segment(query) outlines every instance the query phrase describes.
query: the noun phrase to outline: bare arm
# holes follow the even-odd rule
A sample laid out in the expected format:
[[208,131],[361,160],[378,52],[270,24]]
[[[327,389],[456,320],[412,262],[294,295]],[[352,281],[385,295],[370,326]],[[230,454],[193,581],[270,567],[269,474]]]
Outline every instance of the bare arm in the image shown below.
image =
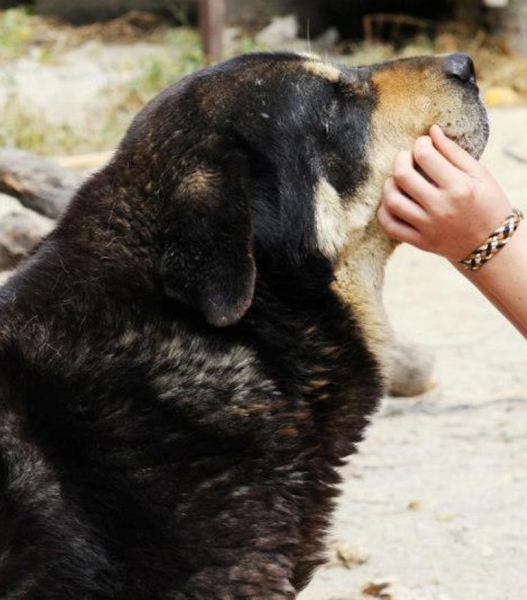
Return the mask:
[[417,141],[412,152],[401,152],[396,159],[393,176],[386,181],[378,219],[388,235],[399,241],[409,243],[419,248],[446,257],[465,276],[527,337],[527,226],[523,222],[506,247],[478,271],[468,271],[458,263],[483,242],[511,213],[510,202],[490,173],[476,160],[443,134],[439,127],[435,126],[430,129],[430,137],[424,136]]
[[464,275],[499,309],[520,332],[527,338],[527,228],[523,222],[507,246],[496,256],[477,272],[464,269],[461,265],[456,264],[456,268]]

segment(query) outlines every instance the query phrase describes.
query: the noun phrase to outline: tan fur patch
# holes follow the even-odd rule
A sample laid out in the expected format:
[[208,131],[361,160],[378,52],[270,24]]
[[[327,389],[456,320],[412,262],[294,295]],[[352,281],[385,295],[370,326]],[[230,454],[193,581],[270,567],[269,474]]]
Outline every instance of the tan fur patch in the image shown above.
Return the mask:
[[381,230],[375,219],[370,224],[364,233],[364,237],[359,243],[353,242],[342,252],[336,268],[333,289],[345,304],[349,305],[352,312],[362,329],[370,349],[382,358],[386,344],[390,343],[393,337],[385,312],[382,300],[382,292],[385,264],[394,247],[394,245]]
[[372,211],[369,205],[350,199],[346,206],[346,199],[342,199],[336,190],[326,179],[322,178],[317,183],[315,190],[317,240],[321,249],[326,256],[332,259],[336,258],[348,243],[350,239],[358,234],[362,236],[363,232],[370,221]]
[[[355,214],[356,228],[349,231],[344,248],[339,252],[334,289],[344,302],[349,305],[359,323],[372,350],[376,352],[382,363],[388,345],[393,342],[393,334],[386,315],[382,300],[382,291],[385,265],[396,244],[381,230],[376,216],[383,184],[392,171],[394,158],[399,150],[410,149],[414,140],[426,130],[434,110],[434,98],[433,89],[424,94],[420,93],[426,74],[400,65],[390,66],[373,74],[373,82],[378,98],[377,105],[372,114],[369,164],[370,172],[368,179],[348,203]],[[434,88],[432,79],[426,82],[427,88]],[[407,102],[412,96],[412,106]]]
[[196,196],[202,196],[213,188],[218,183],[219,177],[219,173],[203,168],[197,168],[183,179],[178,188],[181,193]]
[[300,57],[302,57],[308,59],[312,61],[320,61],[322,60],[320,56],[313,52],[303,51],[299,51],[295,53]]
[[322,61],[312,60],[307,60],[303,65],[306,71],[314,75],[322,78],[332,83],[337,83],[341,78],[341,71],[336,66],[326,63]]
[[[440,82],[429,76],[427,77],[418,71],[407,68],[388,67],[373,74],[372,80],[378,97],[377,106],[372,116],[377,139],[388,138],[393,148],[398,139],[400,148],[407,148],[419,136],[427,133],[430,126],[434,121],[438,112],[438,105],[440,101]],[[423,93],[425,87],[427,92]]]

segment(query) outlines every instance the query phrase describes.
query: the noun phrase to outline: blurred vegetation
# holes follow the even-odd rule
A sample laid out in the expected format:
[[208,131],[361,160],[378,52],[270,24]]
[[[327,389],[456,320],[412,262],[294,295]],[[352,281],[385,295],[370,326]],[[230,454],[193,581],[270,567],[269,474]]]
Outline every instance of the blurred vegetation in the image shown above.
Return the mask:
[[22,8],[13,8],[0,13],[0,60],[10,60],[22,55],[26,52],[31,41],[32,32],[31,19],[26,9]]
[[[67,124],[55,124],[41,115],[37,115],[19,103],[16,97],[11,94],[2,107],[2,118],[0,122],[0,146],[15,147],[44,154],[59,154],[78,151],[82,146],[82,142],[76,130]],[[91,148],[91,144],[85,148]]]
[[[16,147],[49,155],[82,153],[114,148],[137,112],[160,91],[184,76],[201,68],[205,63],[198,32],[188,27],[188,17],[183,11],[174,15],[180,26],[174,27],[158,17],[144,13],[132,13],[109,22],[76,27],[47,18],[33,16],[24,9],[11,9],[0,13],[0,65],[13,65],[16,60],[26,56],[46,69],[58,64],[65,51],[82,48],[86,41],[98,45],[113,44],[123,45],[139,43],[152,50],[138,54],[131,51],[129,62],[108,67],[112,71],[109,82],[100,94],[100,109],[89,115],[83,125],[52,122],[43,111],[21,103],[14,93],[13,69],[5,69],[0,80],[0,91],[3,95],[2,118],[0,122],[0,145]],[[513,56],[497,42],[490,39],[483,33],[461,36],[458,29],[436,30],[433,35],[426,29],[420,32],[418,27],[404,45],[394,43],[396,36],[373,43],[343,42],[333,49],[331,59],[347,65],[364,65],[412,55],[466,51],[473,56],[484,91],[491,88],[499,91],[498,100],[503,97],[503,89],[515,101],[527,100],[527,61]],[[258,45],[250,32],[239,30],[229,39],[227,56],[266,49]]]
[[[182,77],[201,68],[205,62],[197,32],[191,29],[177,28],[169,31],[161,38],[165,52],[141,58],[134,66],[132,76],[125,78],[120,83],[108,85],[102,93],[106,108],[103,114],[87,123],[85,127],[72,126],[67,123],[55,123],[44,115],[20,103],[14,94],[10,93],[2,107],[2,118],[0,122],[0,146],[8,146],[50,155],[89,152],[115,147],[135,115],[149,100],[162,90]],[[0,42],[0,60],[12,60],[27,52],[27,43],[30,38],[30,27],[26,25],[18,39],[13,32],[5,38],[13,50],[8,54]],[[54,58],[54,52],[45,46],[37,48],[32,55],[44,63],[50,63]],[[22,15],[27,16],[23,11],[6,11],[15,14],[17,22],[22,22]],[[8,19],[14,19],[13,14]],[[22,31],[21,26],[16,31]]]
[[167,51],[161,55],[154,55],[145,57],[140,60],[133,79],[108,88],[105,93],[108,99],[109,110],[113,117],[120,114],[127,115],[131,112],[136,112],[147,102],[159,92],[183,77],[203,67],[205,62],[199,38],[195,30],[180,28],[170,31],[165,37],[164,42]]

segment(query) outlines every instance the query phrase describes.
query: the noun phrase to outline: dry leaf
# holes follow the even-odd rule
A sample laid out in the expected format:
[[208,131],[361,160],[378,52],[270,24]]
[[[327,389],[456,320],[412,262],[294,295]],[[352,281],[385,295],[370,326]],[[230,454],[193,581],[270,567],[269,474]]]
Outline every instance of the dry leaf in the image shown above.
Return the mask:
[[394,580],[378,580],[376,581],[369,582],[363,586],[361,590],[363,594],[384,600],[394,600],[390,588],[394,584]]

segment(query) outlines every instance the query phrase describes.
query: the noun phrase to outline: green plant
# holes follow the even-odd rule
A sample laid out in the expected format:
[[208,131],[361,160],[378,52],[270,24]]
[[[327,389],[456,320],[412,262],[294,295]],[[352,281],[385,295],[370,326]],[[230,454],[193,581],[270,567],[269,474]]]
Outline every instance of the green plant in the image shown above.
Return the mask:
[[18,103],[12,95],[5,103],[1,110],[2,116],[0,123],[0,146],[14,147],[49,154],[67,152],[76,148],[79,141],[73,128],[66,124],[55,124],[39,114],[32,113]]
[[163,0],[166,7],[171,14],[177,24],[181,26],[188,27],[190,26],[190,6],[189,2],[183,2],[180,0]]
[[4,60],[13,58],[19,55],[25,51],[31,39],[32,30],[30,17],[25,9],[21,8],[13,8],[0,13],[0,59]]

